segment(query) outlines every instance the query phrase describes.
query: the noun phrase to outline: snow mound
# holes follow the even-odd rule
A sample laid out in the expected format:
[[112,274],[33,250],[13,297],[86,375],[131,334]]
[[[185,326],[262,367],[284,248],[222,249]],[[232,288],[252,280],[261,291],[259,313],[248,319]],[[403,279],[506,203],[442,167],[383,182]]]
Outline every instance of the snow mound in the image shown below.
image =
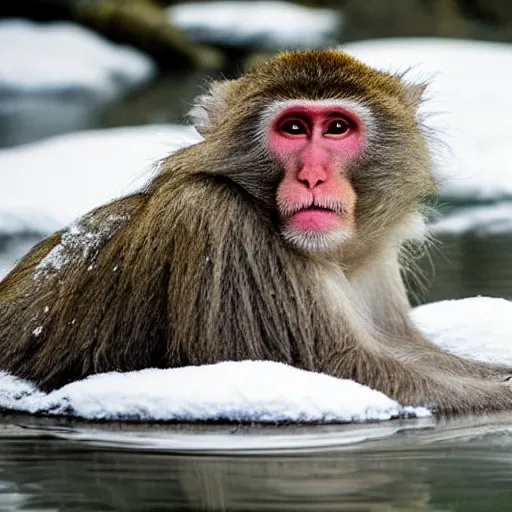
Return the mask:
[[329,9],[309,8],[282,1],[218,1],[216,2],[190,2],[169,7],[167,11],[171,23],[184,31],[188,38],[200,42],[261,48],[271,50],[279,48],[303,48],[318,47],[334,42],[334,37],[338,29],[339,19],[337,12]]
[[109,98],[115,96],[126,89],[130,89],[151,79],[156,72],[156,66],[149,57],[135,49],[114,44],[108,41],[91,31],[76,24],[64,22],[42,24],[20,19],[0,19],[0,47],[5,50],[0,53],[0,91],[5,90],[21,93],[44,93],[74,90],[86,91],[100,97]]
[[[434,152],[438,154],[436,168],[442,183],[441,194],[443,198],[455,201],[487,201],[512,197],[512,143],[510,145],[512,96],[504,85],[512,82],[512,46],[507,44],[440,39],[403,39],[360,42],[344,45],[343,49],[371,66],[386,71],[410,71],[406,76],[413,81],[428,81],[429,85],[423,112],[426,116],[426,124],[438,130],[438,138],[447,145],[444,149],[435,143]],[[475,62],[478,62],[478,72],[475,72]]]
[[192,128],[181,126],[161,125],[91,131],[64,135],[28,145],[0,151],[0,167],[2,171],[2,184],[0,188],[0,234],[34,232],[44,234],[60,229],[77,218],[100,205],[139,189],[150,178],[155,167],[155,162],[181,147],[197,142],[200,138]]
[[469,359],[498,364],[512,366],[512,302],[501,298],[474,297],[465,299],[441,301],[420,306],[411,311],[411,318],[426,337],[443,349]]
[[[391,419],[402,416],[426,417],[430,414],[425,408],[403,407],[381,393],[354,382],[297,369],[280,363],[257,361],[242,361],[173,369],[148,369],[135,372],[99,374],[71,384],[47,394],[39,391],[30,383],[0,372],[0,407],[9,410],[49,415],[64,415],[99,420],[171,421],[190,421],[281,422],[356,422]],[[445,301],[418,307],[411,314],[414,321],[427,337],[443,349],[471,359],[512,365],[512,301],[478,297],[455,301]]]
[[164,370],[148,369],[135,372],[101,374],[73,383],[48,394],[40,392],[28,382],[4,374],[0,374],[0,406],[12,410],[51,415],[68,415],[97,420],[178,421],[222,420],[244,422],[343,422],[385,420],[404,415],[427,416],[429,412],[422,408],[403,408],[383,394],[351,381],[337,379],[326,375],[303,371],[280,363],[257,361],[242,361]]

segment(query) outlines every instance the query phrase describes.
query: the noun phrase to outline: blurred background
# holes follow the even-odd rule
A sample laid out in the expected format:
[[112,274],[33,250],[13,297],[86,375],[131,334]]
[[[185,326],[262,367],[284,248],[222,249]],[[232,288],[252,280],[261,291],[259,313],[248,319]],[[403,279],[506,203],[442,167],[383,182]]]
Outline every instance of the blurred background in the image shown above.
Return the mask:
[[186,113],[211,79],[235,76],[281,49],[341,47],[375,67],[388,71],[410,70],[407,78],[431,83],[422,114],[435,134],[432,140],[436,171],[441,181],[441,195],[431,227],[439,242],[419,262],[429,286],[422,294],[416,282],[411,285],[414,300],[425,301],[481,294],[509,297],[512,289],[512,274],[508,257],[512,225],[512,133],[510,88],[512,84],[512,4],[509,0],[416,0],[258,1],[73,0],[20,0],[0,6],[0,278],[34,242],[103,202],[133,191],[153,174],[152,162],[199,138],[186,124]]

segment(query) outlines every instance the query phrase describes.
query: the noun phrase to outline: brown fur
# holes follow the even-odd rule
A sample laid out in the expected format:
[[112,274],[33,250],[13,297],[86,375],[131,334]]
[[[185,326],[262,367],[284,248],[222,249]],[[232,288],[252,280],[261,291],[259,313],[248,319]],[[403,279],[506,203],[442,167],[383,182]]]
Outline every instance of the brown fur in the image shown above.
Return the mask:
[[[441,352],[421,336],[408,319],[408,303],[400,274],[399,255],[405,238],[404,229],[421,208],[421,201],[436,190],[429,156],[416,114],[421,88],[408,86],[399,77],[377,72],[339,51],[310,51],[284,54],[236,81],[214,84],[195,109],[196,126],[206,139],[165,159],[156,178],[141,192],[103,206],[80,219],[77,224],[40,242],[0,284],[0,368],[36,382],[45,391],[98,372],[174,367],[244,359],[276,360],[306,369],[354,379],[407,404],[424,404],[446,413],[505,409],[512,406],[512,391],[506,382],[510,370],[474,363]],[[376,126],[360,158],[350,166],[350,180],[357,194],[355,236],[337,252],[308,254],[287,245],[280,235],[274,194],[283,172],[267,152],[260,125],[260,112],[274,100],[299,99],[352,99],[363,103],[372,111]]]

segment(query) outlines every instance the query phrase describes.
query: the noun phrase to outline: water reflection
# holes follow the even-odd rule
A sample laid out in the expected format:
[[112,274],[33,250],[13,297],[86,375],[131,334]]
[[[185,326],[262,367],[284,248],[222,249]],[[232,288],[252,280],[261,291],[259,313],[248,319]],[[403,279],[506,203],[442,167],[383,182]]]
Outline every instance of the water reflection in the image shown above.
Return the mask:
[[0,90],[0,149],[33,142],[56,135],[84,130],[124,126],[169,123],[182,123],[193,104],[195,97],[205,91],[207,77],[199,73],[186,73],[160,76],[149,86],[121,98],[116,98],[106,101],[76,90],[45,94],[9,93]]
[[[456,422],[421,430],[407,429],[387,439],[303,453],[225,454],[184,454],[117,446],[101,446],[52,436],[52,429],[38,432],[7,426],[0,438],[0,503],[3,510],[143,511],[196,510],[298,511],[303,510],[391,511],[454,510],[458,511],[507,510],[511,499],[512,437],[505,426],[501,438],[499,425],[490,430],[489,424],[460,425]],[[336,426],[326,429],[318,426],[317,437],[337,431],[343,438],[345,426]],[[166,427],[158,435],[174,435],[173,427]],[[201,429],[197,428],[191,433],[200,440]],[[315,429],[308,428],[310,436]],[[247,431],[237,435],[248,436]]]

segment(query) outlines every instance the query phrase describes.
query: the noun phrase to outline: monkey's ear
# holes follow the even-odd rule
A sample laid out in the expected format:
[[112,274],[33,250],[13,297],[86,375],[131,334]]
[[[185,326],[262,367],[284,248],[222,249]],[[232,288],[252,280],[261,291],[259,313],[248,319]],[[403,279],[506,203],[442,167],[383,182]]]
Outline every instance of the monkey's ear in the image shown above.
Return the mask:
[[213,82],[210,86],[208,93],[198,96],[195,100],[193,108],[189,111],[188,116],[196,129],[203,137],[207,137],[211,133],[224,121],[228,107],[228,97],[234,88],[234,84],[235,80],[227,80],[225,81]]
[[414,108],[418,108],[422,101],[423,97],[425,91],[427,86],[424,84],[405,84],[405,98],[409,105]]

